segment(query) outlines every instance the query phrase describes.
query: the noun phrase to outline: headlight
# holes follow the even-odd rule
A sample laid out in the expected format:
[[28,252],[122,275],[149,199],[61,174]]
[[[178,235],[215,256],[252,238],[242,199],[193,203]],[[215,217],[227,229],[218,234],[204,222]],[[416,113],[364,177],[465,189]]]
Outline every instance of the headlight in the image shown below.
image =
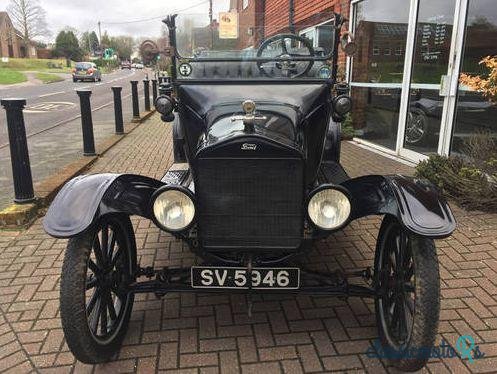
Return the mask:
[[171,114],[174,108],[174,105],[172,101],[169,97],[160,95],[156,100],[154,104],[157,111],[163,115],[166,115]]
[[313,194],[308,203],[308,215],[312,222],[319,228],[325,230],[331,230],[339,228],[346,223],[349,218],[351,211],[351,204],[347,195],[342,191],[334,187],[321,189]]
[[154,221],[159,227],[167,231],[175,232],[184,230],[192,223],[195,215],[195,208],[193,200],[188,191],[183,189],[182,187],[174,187],[168,186],[164,188],[157,190],[152,199],[152,210]]
[[336,113],[337,113],[341,116],[342,116],[350,112],[352,108],[352,101],[350,97],[346,95],[341,95],[339,96],[334,98],[333,101],[333,107]]

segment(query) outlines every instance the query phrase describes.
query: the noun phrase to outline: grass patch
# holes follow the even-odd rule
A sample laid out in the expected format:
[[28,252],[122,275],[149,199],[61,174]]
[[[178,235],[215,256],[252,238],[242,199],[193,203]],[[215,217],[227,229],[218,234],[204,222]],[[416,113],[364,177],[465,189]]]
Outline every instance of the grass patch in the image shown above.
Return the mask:
[[64,80],[65,79],[56,74],[44,73],[45,72],[40,72],[35,74],[36,79],[40,80],[44,83],[50,83],[59,82]]
[[14,70],[2,68],[0,68],[0,83],[1,85],[5,85],[19,83],[25,82],[27,80],[26,76],[22,73]]
[[[9,62],[5,63],[0,61],[0,68],[7,68],[12,70],[23,71],[48,71],[67,72],[71,72],[71,67],[67,68],[65,59],[39,59],[17,58],[9,58]],[[71,63],[72,66],[75,63]]]

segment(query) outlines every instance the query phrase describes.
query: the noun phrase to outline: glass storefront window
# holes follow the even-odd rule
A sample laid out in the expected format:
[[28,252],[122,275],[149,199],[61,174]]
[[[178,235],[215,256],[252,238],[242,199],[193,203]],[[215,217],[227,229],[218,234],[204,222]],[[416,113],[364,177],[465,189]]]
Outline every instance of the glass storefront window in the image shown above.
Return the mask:
[[396,142],[400,103],[401,84],[403,79],[403,73],[407,36],[409,12],[409,2],[402,0],[365,0],[355,5],[355,28],[354,33],[358,48],[352,60],[351,83],[351,93],[354,103],[354,109],[352,115],[352,121],[357,137],[394,150]]
[[439,0],[435,2],[431,0],[419,0],[418,17],[417,21],[409,99],[408,111],[406,120],[404,140],[404,148],[420,153],[427,154],[437,152],[444,104],[444,97],[440,95],[440,83],[443,76],[447,75],[450,56],[451,39],[455,10],[456,0]]
[[352,120],[358,138],[361,138],[390,149],[395,149],[398,126],[398,120],[400,105],[401,88],[352,87],[351,91],[351,95],[354,101],[354,110],[352,113]]
[[358,45],[358,49],[353,60],[352,82],[402,83],[404,63],[404,53],[397,54],[391,52],[401,46],[402,53],[407,39],[408,20],[409,12],[409,2],[402,0],[365,0],[356,5],[355,38]]
[[[470,0],[468,11],[464,49],[461,66],[461,73],[473,77],[478,76],[485,80],[491,70],[479,62],[486,56],[497,56],[497,8],[495,0]],[[497,98],[485,97],[483,93],[477,92],[474,88],[461,84],[459,86],[453,132],[451,152],[456,153],[460,152],[466,139],[473,134],[484,133],[497,138]]]

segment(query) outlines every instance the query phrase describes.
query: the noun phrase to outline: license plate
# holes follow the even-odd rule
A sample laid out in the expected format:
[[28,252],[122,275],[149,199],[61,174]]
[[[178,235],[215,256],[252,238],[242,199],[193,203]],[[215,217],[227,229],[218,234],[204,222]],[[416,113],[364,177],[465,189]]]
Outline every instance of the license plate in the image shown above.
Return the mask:
[[77,73],[81,75],[85,75],[88,73],[85,71],[78,71]]
[[[191,268],[191,284],[193,288],[216,288],[239,289],[249,289],[249,276],[247,268],[239,267],[197,267],[195,266]],[[300,285],[300,268],[252,268],[251,278],[252,289],[298,289]]]

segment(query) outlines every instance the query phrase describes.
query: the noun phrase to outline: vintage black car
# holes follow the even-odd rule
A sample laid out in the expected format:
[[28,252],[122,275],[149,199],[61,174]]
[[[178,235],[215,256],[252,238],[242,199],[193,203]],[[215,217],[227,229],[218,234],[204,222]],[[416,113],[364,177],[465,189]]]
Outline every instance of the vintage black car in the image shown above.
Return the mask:
[[[455,228],[454,218],[447,204],[428,181],[399,175],[371,175],[351,179],[340,165],[340,123],[352,108],[347,85],[336,81],[340,44],[347,53],[353,52],[352,36],[339,33],[346,19],[331,12],[324,36],[315,41],[293,33],[269,34],[270,27],[253,28],[250,38],[224,39],[211,27],[200,27],[196,21],[182,24],[198,25],[188,32],[176,32],[176,15],[165,18],[171,45],[171,86],[162,85],[162,92],[155,104],[167,126],[173,126],[175,163],[161,180],[131,174],[101,174],[80,176],[67,183],[55,198],[44,220],[45,231],[56,238],[69,238],[61,278],[61,319],[67,343],[77,359],[89,363],[106,362],[118,351],[128,325],[135,294],[149,292],[161,297],[171,292],[243,292],[250,296],[259,293],[285,292],[344,297],[353,296],[374,298],[379,335],[384,346],[402,353],[414,348],[431,348],[435,340],[439,316],[439,271],[434,239],[448,237]],[[365,269],[352,274],[340,272],[322,273],[309,270],[298,258],[312,250],[314,242],[344,228],[352,221],[368,215],[385,215],[378,236],[373,270]],[[138,264],[131,215],[138,215],[152,220],[159,228],[184,241],[199,258],[198,265],[186,268],[143,268]],[[393,362],[401,370],[417,370],[427,362],[427,356],[422,354],[415,357],[400,356]],[[206,29],[208,38],[197,34]]]

